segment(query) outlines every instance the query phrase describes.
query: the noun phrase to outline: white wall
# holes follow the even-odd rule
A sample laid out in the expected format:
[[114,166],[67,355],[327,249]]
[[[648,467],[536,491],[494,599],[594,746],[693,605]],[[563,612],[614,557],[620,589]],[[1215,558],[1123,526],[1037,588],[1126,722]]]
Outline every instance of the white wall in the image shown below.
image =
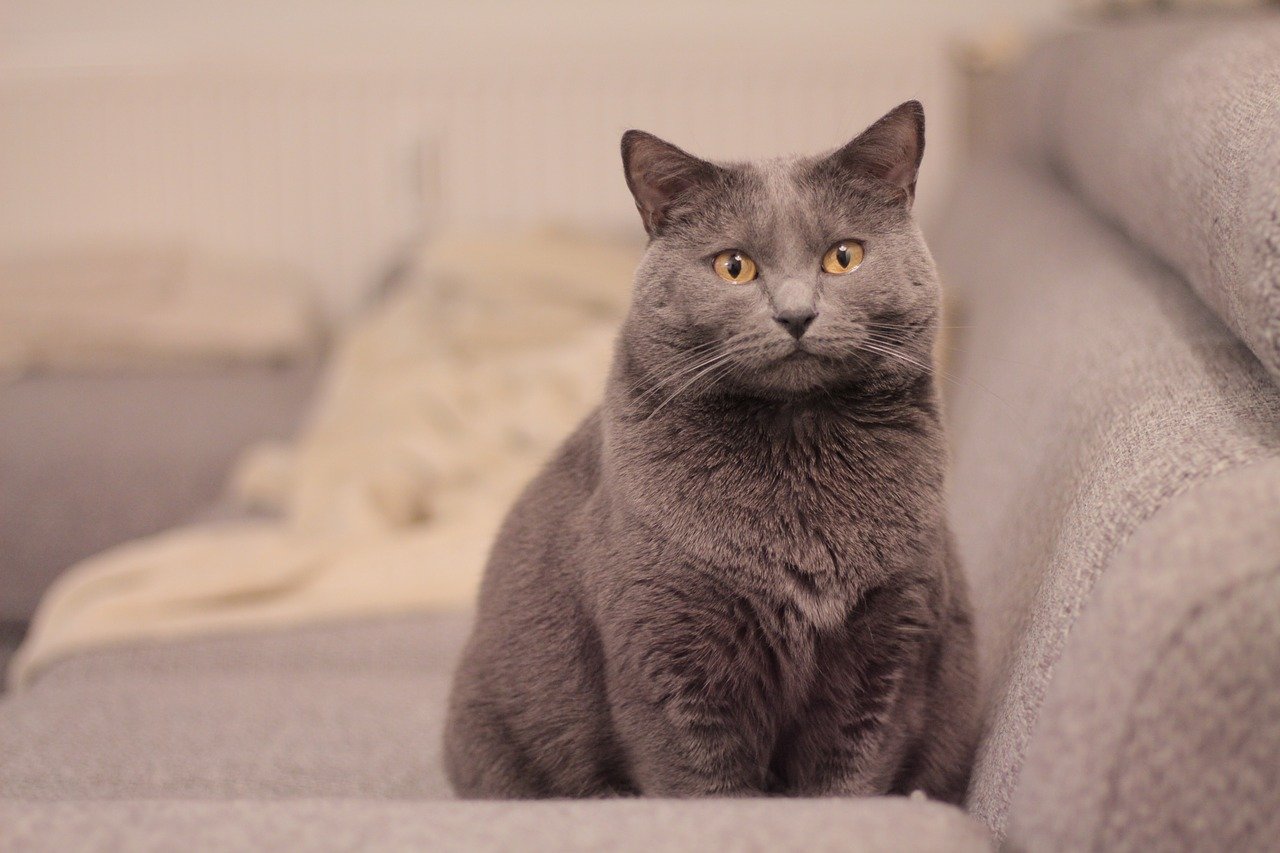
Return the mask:
[[469,58],[520,36],[536,34],[538,42],[554,44],[593,42],[626,49],[655,37],[694,45],[739,32],[760,49],[801,36],[811,38],[815,48],[843,45],[850,53],[889,43],[908,50],[916,38],[932,39],[938,33],[972,35],[994,25],[1045,21],[1071,4],[1058,0],[834,0],[649,0],[643,3],[601,2],[597,0],[544,0],[535,3],[504,0],[219,0],[7,0],[0,7],[0,66],[13,67],[88,65],[147,65],[254,59],[263,57],[348,64],[415,62],[430,54]]
[[649,2],[446,3],[315,0],[210,3],[187,0],[8,0],[0,15],[0,252],[86,241],[165,239],[294,261],[314,273],[334,310],[344,310],[373,282],[396,245],[428,223],[500,231],[549,220],[612,229],[637,227],[618,167],[617,140],[623,128],[641,126],[708,157],[739,158],[834,147],[895,103],[914,96],[925,101],[931,131],[919,202],[926,224],[937,209],[954,164],[956,101],[947,48],[954,39],[1012,23],[1042,21],[1056,12],[1058,0],[939,2]]

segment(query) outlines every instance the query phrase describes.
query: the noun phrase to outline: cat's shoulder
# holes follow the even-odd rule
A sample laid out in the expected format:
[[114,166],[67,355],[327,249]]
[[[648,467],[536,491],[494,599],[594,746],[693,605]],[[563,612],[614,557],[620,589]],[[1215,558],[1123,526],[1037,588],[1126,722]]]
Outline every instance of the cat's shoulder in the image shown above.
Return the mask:
[[599,479],[601,464],[601,413],[598,407],[584,418],[570,435],[566,437],[525,491],[524,499],[539,503],[552,499],[556,501],[579,499],[593,491]]
[[597,405],[579,424],[575,429],[561,444],[553,458],[551,464],[558,467],[567,467],[580,473],[593,473],[598,471],[601,452],[602,434],[602,409]]
[[560,445],[536,476],[529,481],[509,511],[501,527],[490,563],[489,572],[502,574],[514,568],[528,570],[530,555],[547,551],[545,546],[560,539],[566,528],[589,502],[599,483],[600,469],[600,415],[597,409],[589,414]]

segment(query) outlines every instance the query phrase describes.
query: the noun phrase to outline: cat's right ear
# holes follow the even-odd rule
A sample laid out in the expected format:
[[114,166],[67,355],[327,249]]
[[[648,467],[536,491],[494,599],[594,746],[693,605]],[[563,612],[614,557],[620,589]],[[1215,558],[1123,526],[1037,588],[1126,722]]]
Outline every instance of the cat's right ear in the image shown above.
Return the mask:
[[715,180],[719,171],[716,166],[693,156],[677,147],[643,131],[629,130],[622,136],[621,149],[626,180],[648,234],[652,237],[658,236],[671,220],[674,207],[698,185]]

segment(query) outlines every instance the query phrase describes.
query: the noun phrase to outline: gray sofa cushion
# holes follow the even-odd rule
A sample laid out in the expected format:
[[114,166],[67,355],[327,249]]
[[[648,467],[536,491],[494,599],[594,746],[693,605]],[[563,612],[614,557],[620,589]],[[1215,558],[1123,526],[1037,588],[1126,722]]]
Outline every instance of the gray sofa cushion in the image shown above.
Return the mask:
[[101,375],[35,375],[0,384],[0,582],[0,620],[28,621],[47,586],[70,565],[115,544],[178,524],[219,497],[235,459],[249,444],[269,438],[282,438],[294,431],[315,386],[317,364],[311,359],[287,364],[238,365],[215,369],[127,370]]
[[0,842],[10,841],[8,849],[61,851],[71,849],[167,851],[197,839],[200,850],[335,850],[530,851],[784,850],[904,853],[991,851],[991,840],[983,827],[952,806],[897,798],[870,799],[690,801],[655,800],[395,803],[346,800],[302,800],[263,802],[125,802],[0,803]]
[[415,616],[236,637],[123,648],[78,656],[55,665],[30,689],[0,702],[0,847],[7,849],[171,849],[182,840],[200,838],[201,849],[269,849],[596,850],[709,849],[990,850],[987,830],[954,807],[899,798],[802,800],[676,801],[642,800],[501,803],[451,802],[439,759],[445,689],[470,620],[463,616]]
[[448,795],[439,756],[445,694],[469,621],[463,616],[425,616],[368,621],[260,634],[128,647],[80,655],[53,665],[31,688],[0,700],[0,796],[33,799],[118,798],[226,798],[317,797],[440,798]]
[[1168,847],[1174,838],[1182,849],[1248,849],[1280,839],[1280,620],[1280,459],[1272,458],[1209,478],[1170,501],[1124,543],[1071,633],[1049,689],[1013,806],[1010,835],[1028,849],[1154,850]]
[[1031,68],[1023,77],[1036,89],[1026,103],[1035,105],[1030,120],[1049,159],[1094,206],[1181,273],[1280,381],[1280,14],[1181,18],[1145,17],[1131,23],[1111,24],[1055,41],[1036,51]]
[[[969,169],[944,233],[933,240],[946,280],[961,291],[967,317],[959,340],[958,383],[947,385],[954,440],[953,518],[973,590],[984,679],[985,729],[970,792],[970,809],[1002,832],[1046,694],[1078,614],[1086,607],[1095,582],[1118,565],[1119,554],[1157,514],[1201,483],[1233,470],[1280,458],[1280,393],[1260,363],[1175,276],[1089,212],[1049,175],[1013,167],[976,164]],[[1064,775],[1042,765],[1045,777],[1036,794],[1068,821],[1077,804],[1051,795]],[[1184,536],[1206,542],[1223,535],[1219,518],[1188,519]],[[1076,672],[1062,691],[1090,691],[1106,672]],[[1111,753],[1083,737],[1070,746],[1085,753],[1080,762],[1105,762]],[[1197,787],[1201,769],[1187,766],[1169,783]],[[1275,518],[1274,503],[1253,508],[1262,518]],[[1141,647],[1124,651],[1142,661],[1153,649]],[[1158,646],[1158,634],[1133,640]]]

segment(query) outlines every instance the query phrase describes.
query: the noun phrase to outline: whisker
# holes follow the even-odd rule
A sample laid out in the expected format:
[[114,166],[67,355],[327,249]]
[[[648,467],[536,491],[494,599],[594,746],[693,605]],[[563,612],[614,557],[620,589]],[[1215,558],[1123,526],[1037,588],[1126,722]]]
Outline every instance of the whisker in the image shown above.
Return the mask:
[[644,420],[648,421],[664,408],[681,393],[688,388],[706,373],[714,369],[717,365],[729,357],[732,353],[723,353],[716,362],[708,366],[694,376],[659,404]]
[[663,376],[650,387],[636,398],[636,402],[641,402],[666,387],[715,361],[719,355],[753,338],[754,332],[741,332],[722,341],[709,342],[710,347],[721,347],[721,352],[707,356],[705,349],[707,345],[702,345],[703,351],[679,364],[676,369]]
[[[868,328],[878,328],[890,330],[912,330],[917,331],[922,330],[925,326],[912,324],[896,324],[873,322],[868,322],[861,324]],[[932,327],[936,329],[947,329],[947,330],[976,328],[969,324],[940,324]]]
[[1008,401],[981,383],[971,379],[962,380],[935,366],[923,363],[894,349],[885,342],[869,339],[863,343],[863,348],[900,361],[946,381],[957,387],[962,387],[966,382],[977,388],[1002,404],[1013,414],[1021,419],[1023,414]]
[[[969,357],[976,357],[988,361],[994,361],[1046,372],[1052,372],[1052,368],[1024,361],[978,353],[960,341],[952,339],[945,342],[944,350],[963,353]],[[880,324],[871,323],[865,324],[865,328],[881,330],[892,333],[905,330],[901,328],[894,328]],[[940,329],[974,329],[978,326],[966,325],[959,325],[955,326],[941,326]],[[897,339],[889,339],[894,343],[904,343]]]
[[704,367],[719,358],[724,352],[716,352],[699,359],[692,359],[687,363],[681,366],[676,370],[660,378],[643,392],[634,398],[636,402],[641,402],[691,373]]
[[[692,356],[681,360],[677,360],[675,367],[662,376],[637,398],[637,401],[641,401],[674,382],[694,371],[704,366],[720,354],[712,352],[709,356],[705,347],[702,352],[692,352]],[[712,342],[712,346],[720,345],[721,342]],[[734,339],[730,338],[726,344]],[[642,383],[636,383],[637,387]]]
[[[713,371],[718,367],[723,367],[727,359],[740,354],[749,348],[751,341],[743,341],[742,345],[727,350],[711,363],[706,366],[669,396],[643,420],[648,421],[678,396],[700,379]],[[722,375],[728,375],[732,370],[734,366],[730,361],[729,370]]]

